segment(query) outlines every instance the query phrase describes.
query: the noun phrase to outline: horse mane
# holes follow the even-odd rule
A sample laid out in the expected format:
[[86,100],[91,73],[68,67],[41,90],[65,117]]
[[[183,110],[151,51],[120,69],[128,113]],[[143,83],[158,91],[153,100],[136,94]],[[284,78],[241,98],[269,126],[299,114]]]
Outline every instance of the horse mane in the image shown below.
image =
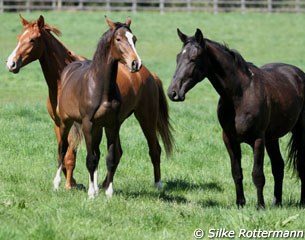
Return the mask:
[[250,71],[250,67],[257,67],[251,62],[247,62],[237,50],[229,48],[228,44],[224,43],[225,44],[221,44],[217,42],[206,39],[210,42],[216,45],[221,49],[224,51],[228,52],[232,57],[237,66],[239,66],[242,70],[244,72],[249,76],[251,77],[253,74],[251,70]]
[[[106,57],[107,52],[105,51],[104,50],[109,47],[111,39],[118,28],[124,27],[128,29],[131,32],[130,28],[124,23],[116,22],[115,25],[115,29],[108,29],[102,36],[99,41],[97,45],[97,48],[93,57],[93,61],[101,57],[105,59],[107,56]],[[102,57],[101,55],[102,52]]]
[[[49,32],[53,32],[56,36],[61,36],[62,34],[60,30],[49,24],[45,23],[42,29],[43,29]],[[37,26],[38,28],[38,24],[37,20],[35,21],[29,22],[27,25],[32,27]]]
[[57,36],[61,36],[62,34],[60,30],[48,24],[44,24],[44,27],[43,28],[48,31],[51,32],[52,32]]

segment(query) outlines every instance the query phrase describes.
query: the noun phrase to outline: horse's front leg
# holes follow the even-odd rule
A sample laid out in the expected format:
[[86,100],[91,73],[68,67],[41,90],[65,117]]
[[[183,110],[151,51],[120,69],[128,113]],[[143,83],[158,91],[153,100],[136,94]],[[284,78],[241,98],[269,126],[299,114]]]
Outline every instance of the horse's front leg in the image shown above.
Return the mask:
[[265,142],[264,138],[259,138],[254,141],[253,145],[254,163],[252,173],[252,178],[257,190],[257,208],[260,209],[265,207],[264,199],[263,194],[263,190],[265,183],[265,178],[263,169],[264,159],[264,154]]
[[114,191],[113,188],[113,179],[122,154],[122,150],[120,142],[119,133],[119,127],[116,127],[111,129],[107,128],[105,130],[107,141],[108,153],[106,161],[107,169],[107,174],[105,179],[103,183],[103,187],[105,190],[105,192],[108,197],[112,197]]
[[93,198],[98,194],[97,179],[97,170],[99,157],[99,153],[94,153],[94,147],[95,143],[93,138],[92,135],[92,125],[93,125],[89,117],[87,117],[82,120],[82,127],[85,140],[86,144],[87,153],[86,162],[87,169],[89,173],[89,183],[88,194],[89,198]]
[[241,165],[241,152],[240,143],[235,140],[236,139],[230,138],[229,138],[227,134],[223,130],[223,140],[224,142],[230,157],[231,163],[231,170],[235,185],[236,191],[236,203],[238,207],[242,207],[245,205],[246,201],[244,196],[243,183],[243,175]]

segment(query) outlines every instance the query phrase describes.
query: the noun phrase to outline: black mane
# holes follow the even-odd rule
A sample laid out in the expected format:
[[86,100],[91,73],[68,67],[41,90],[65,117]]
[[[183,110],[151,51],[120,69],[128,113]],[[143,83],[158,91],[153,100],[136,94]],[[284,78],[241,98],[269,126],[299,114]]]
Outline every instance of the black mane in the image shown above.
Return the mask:
[[243,72],[244,72],[249,76],[251,77],[253,73],[252,72],[250,69],[250,67],[257,67],[251,62],[247,62],[238,51],[234,49],[230,49],[228,45],[226,43],[222,44],[221,44],[217,42],[206,39],[209,42],[217,46],[224,51],[229,53],[232,57],[237,66],[241,68]]

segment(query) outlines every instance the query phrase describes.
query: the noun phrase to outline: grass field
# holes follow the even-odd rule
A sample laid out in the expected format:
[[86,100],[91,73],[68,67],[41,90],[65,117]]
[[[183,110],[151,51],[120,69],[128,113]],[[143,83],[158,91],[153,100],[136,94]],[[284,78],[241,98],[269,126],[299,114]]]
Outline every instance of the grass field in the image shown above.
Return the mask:
[[[95,200],[88,200],[86,192],[74,190],[69,191],[62,189],[58,192],[52,192],[52,182],[57,166],[55,137],[53,131],[53,124],[46,110],[47,87],[38,62],[33,63],[26,67],[17,75],[10,74],[5,68],[5,61],[16,45],[16,37],[21,31],[21,25],[17,13],[0,13],[0,199],[0,239],[176,239],[194,239],[193,233],[195,229],[200,228],[204,230],[224,228],[238,232],[242,229],[283,230],[305,230],[305,210],[297,208],[300,192],[300,184],[287,168],[284,181],[283,208],[272,208],[273,182],[269,158],[265,156],[265,168],[266,182],[265,191],[266,211],[256,211],[256,192],[250,175],[253,163],[251,149],[247,146],[243,146],[243,155],[244,185],[247,204],[244,209],[238,210],[235,204],[235,191],[230,169],[229,159],[221,138],[221,129],[216,117],[216,112],[218,96],[208,81],[204,81],[189,93],[185,102],[181,103],[169,102],[176,146],[173,156],[167,160],[162,154],[162,176],[164,187],[160,192],[153,188],[153,173],[144,137],[134,117],[130,117],[124,124],[120,134],[124,153],[115,178],[115,194],[112,199],[107,199],[102,192]],[[202,29],[205,36],[216,41],[227,43],[230,47],[239,50],[244,57],[258,66],[270,62],[284,62],[296,65],[305,70],[305,14],[263,14],[251,13],[247,14],[231,13],[214,15],[206,13],[168,13],[161,15],[157,13],[105,13],[115,21],[124,21],[129,14],[133,21],[131,26],[138,39],[137,50],[147,67],[158,74],[163,81],[166,91],[174,71],[176,54],[180,51],[181,45],[176,33],[177,27],[189,35],[193,34],[197,27]],[[105,12],[84,13],[80,12],[35,12],[23,14],[26,19],[37,19],[40,14],[44,15],[46,22],[59,28],[64,35],[59,39],[68,47],[79,54],[90,58],[95,50],[96,43],[107,27],[103,17]],[[85,167],[85,148],[82,144],[79,151],[75,175],[76,179],[87,186],[88,173]],[[100,167],[100,175],[103,179],[105,172],[105,143],[101,144],[102,156]],[[281,140],[284,157],[287,138]]]

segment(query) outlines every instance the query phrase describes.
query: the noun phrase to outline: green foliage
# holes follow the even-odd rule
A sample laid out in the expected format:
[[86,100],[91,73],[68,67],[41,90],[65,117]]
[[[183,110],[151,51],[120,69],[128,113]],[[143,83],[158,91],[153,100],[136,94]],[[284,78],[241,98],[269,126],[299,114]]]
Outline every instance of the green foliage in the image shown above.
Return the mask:
[[[88,200],[86,192],[74,190],[70,191],[64,190],[62,186],[59,192],[52,192],[52,182],[56,169],[56,144],[53,128],[53,123],[46,110],[47,87],[38,61],[27,66],[17,75],[11,74],[4,67],[6,58],[16,45],[16,36],[22,31],[18,14],[0,14],[0,77],[0,128],[0,239],[193,239],[193,231],[198,227],[206,231],[211,228],[224,228],[237,231],[242,228],[249,230],[257,229],[270,230],[295,230],[304,229],[305,212],[297,207],[300,193],[300,182],[291,176],[291,172],[287,170],[284,181],[283,208],[272,208],[273,188],[273,180],[268,157],[265,158],[266,185],[264,190],[267,207],[266,211],[256,211],[256,192],[251,180],[252,152],[248,146],[243,146],[243,155],[244,185],[247,204],[244,209],[238,210],[235,205],[235,193],[228,156],[221,139],[221,130],[216,115],[217,102],[218,96],[208,81],[202,82],[189,93],[185,102],[181,103],[169,102],[171,119],[175,130],[176,147],[173,156],[168,160],[162,153],[162,170],[163,188],[160,192],[152,188],[153,174],[146,143],[140,128],[134,117],[130,117],[123,125],[120,133],[124,152],[115,179],[115,196],[108,200],[102,192],[95,200]],[[205,36],[214,40],[227,43],[231,48],[235,48],[248,60],[257,65],[277,61],[290,63],[305,69],[304,26],[305,14],[246,14],[232,13],[215,15],[206,13],[129,13],[107,12],[108,17],[116,21],[124,21],[129,14],[132,18],[132,29],[138,39],[137,48],[139,54],[148,68],[159,75],[163,82],[166,91],[175,68],[175,57],[182,46],[175,32],[177,27],[191,36],[197,28],[201,28]],[[93,54],[98,40],[107,27],[102,12],[43,12],[47,23],[60,29],[64,35],[60,39],[67,46],[77,53],[90,58]],[[80,146],[75,173],[77,181],[87,186],[88,173],[85,167],[85,146]],[[101,180],[105,173],[105,145],[104,140],[101,147],[102,155],[99,172]],[[37,19],[41,12],[23,13],[25,19]],[[284,156],[287,139],[283,138],[282,145]]]

